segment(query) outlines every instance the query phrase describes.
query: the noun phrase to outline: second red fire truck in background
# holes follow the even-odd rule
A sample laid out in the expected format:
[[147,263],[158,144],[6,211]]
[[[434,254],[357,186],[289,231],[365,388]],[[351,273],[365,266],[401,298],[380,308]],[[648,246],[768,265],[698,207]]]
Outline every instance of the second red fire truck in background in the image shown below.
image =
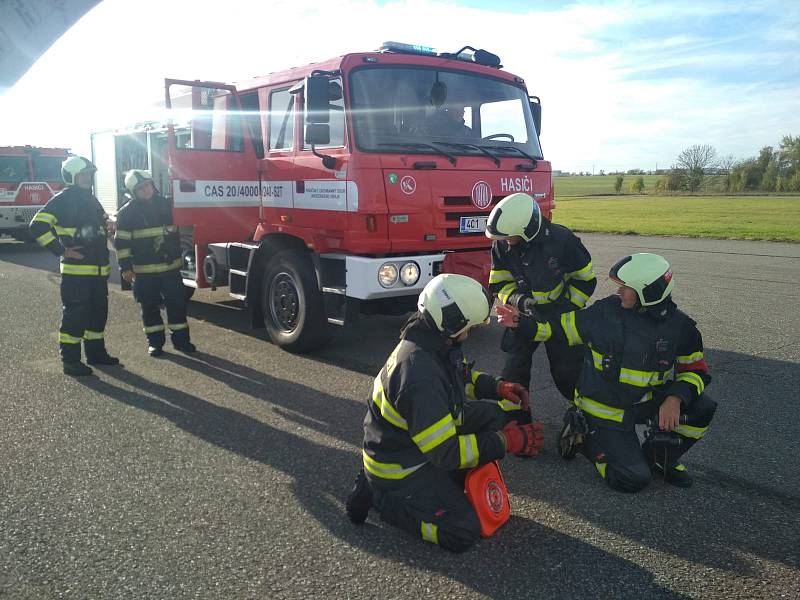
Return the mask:
[[489,211],[504,195],[521,190],[533,195],[549,218],[553,204],[551,166],[543,158],[539,140],[541,109],[538,98],[529,96],[523,79],[502,70],[498,56],[468,47],[454,53],[438,53],[426,47],[387,43],[377,52],[351,54],[259,78],[237,87],[220,83],[167,79],[165,101],[172,114],[169,124],[149,123],[130,130],[97,133],[92,136],[93,159],[98,168],[95,191],[110,215],[123,203],[122,173],[131,168],[150,168],[161,192],[171,197],[184,246],[183,281],[189,288],[228,287],[231,296],[247,303],[255,326],[264,326],[273,342],[291,351],[308,351],[326,341],[332,325],[345,325],[361,314],[401,314],[413,309],[420,290],[439,272],[463,273],[486,283],[490,265],[489,242],[483,234]]
[[33,217],[64,185],[61,175],[61,164],[68,155],[67,149],[24,146],[0,147],[0,236],[5,234],[21,241],[29,241],[28,226]]

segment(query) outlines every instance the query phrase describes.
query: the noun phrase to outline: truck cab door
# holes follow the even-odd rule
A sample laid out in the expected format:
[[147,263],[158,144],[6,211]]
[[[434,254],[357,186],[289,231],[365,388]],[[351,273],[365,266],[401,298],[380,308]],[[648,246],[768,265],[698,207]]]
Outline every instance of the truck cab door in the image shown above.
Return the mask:
[[[173,200],[175,224],[180,226],[183,240],[190,236],[190,242],[184,241],[184,246],[195,247],[195,265],[201,265],[206,253],[206,244],[214,242],[241,241],[250,239],[259,221],[261,201],[259,163],[239,94],[234,86],[221,83],[165,79],[165,102],[170,115],[165,159],[169,169],[169,188],[161,191]],[[196,269],[196,282],[203,286],[202,269]]]

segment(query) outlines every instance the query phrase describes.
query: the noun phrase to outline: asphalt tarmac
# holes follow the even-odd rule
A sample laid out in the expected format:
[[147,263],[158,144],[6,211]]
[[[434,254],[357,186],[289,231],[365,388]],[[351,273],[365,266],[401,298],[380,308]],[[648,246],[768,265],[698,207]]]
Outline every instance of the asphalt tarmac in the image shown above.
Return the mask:
[[[170,350],[163,360],[148,358],[137,305],[128,293],[111,284],[107,345],[125,366],[96,369],[97,377],[72,379],[62,376],[56,347],[60,312],[56,258],[36,247],[2,240],[0,251],[0,598],[621,598],[800,598],[800,468],[798,464],[800,245],[583,234],[601,279],[596,298],[614,291],[603,275],[617,258],[634,251],[659,251],[674,265],[678,305],[699,322],[714,380],[708,390],[720,406],[708,435],[683,461],[696,479],[692,489],[676,489],[657,481],[635,496],[619,494],[606,487],[586,460],[563,461],[556,453],[554,440],[565,404],[550,381],[543,350],[534,363],[533,412],[545,422],[547,444],[541,456],[532,460],[506,459],[502,468],[512,496],[512,518],[497,534],[463,555],[452,555],[381,523],[373,513],[363,527],[353,527],[344,516],[343,502],[358,467],[362,421],[373,378],[395,343],[403,318],[371,317],[338,334],[327,348],[305,357],[285,353],[263,340],[263,332],[249,330],[248,315],[222,292],[198,291],[189,309],[192,336],[201,351],[189,357]],[[499,326],[479,329],[467,341],[467,352],[482,371],[500,372]]]

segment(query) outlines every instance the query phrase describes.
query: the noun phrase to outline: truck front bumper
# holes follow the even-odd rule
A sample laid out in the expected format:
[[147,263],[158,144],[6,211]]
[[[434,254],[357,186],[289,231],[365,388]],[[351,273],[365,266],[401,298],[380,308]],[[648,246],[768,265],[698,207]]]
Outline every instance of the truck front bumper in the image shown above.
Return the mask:
[[21,229],[27,229],[31,221],[35,215],[43,206],[0,206],[0,230],[5,231]]
[[[348,255],[344,257],[346,273],[346,296],[362,300],[373,300],[403,296],[418,295],[427,283],[440,272],[445,259],[444,253],[427,255],[374,258]],[[396,282],[390,287],[383,287],[378,278],[379,272],[384,265],[393,264],[399,272],[406,263],[415,263],[419,269],[419,279],[408,286],[398,277]]]

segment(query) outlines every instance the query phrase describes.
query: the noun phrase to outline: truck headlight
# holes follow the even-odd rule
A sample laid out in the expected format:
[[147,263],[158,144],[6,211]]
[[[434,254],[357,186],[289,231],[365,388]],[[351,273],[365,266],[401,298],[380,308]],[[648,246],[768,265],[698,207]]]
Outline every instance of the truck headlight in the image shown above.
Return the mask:
[[402,267],[400,271],[400,278],[404,285],[408,286],[412,286],[419,280],[420,274],[420,269],[416,262],[407,262]]
[[389,288],[395,285],[398,280],[398,270],[395,264],[391,263],[385,263],[381,265],[378,274],[378,279],[380,284],[385,288]]

